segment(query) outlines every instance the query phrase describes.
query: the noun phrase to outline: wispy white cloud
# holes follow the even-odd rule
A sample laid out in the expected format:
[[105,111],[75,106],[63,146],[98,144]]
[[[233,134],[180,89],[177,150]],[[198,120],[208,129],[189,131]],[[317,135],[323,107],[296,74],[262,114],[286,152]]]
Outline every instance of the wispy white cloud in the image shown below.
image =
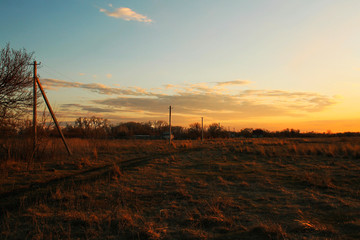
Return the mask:
[[54,79],[41,79],[41,81],[46,89],[56,90],[59,88],[79,88],[88,90],[99,93],[99,94],[108,95],[122,95],[133,96],[148,95],[152,95],[143,90],[145,89],[137,88],[129,89],[119,88],[115,88],[104,85],[105,84],[93,83],[88,84],[77,82],[70,82],[62,80]]
[[221,86],[234,85],[246,85],[251,83],[251,81],[245,80],[236,80],[232,81],[218,82],[215,82],[217,86]]
[[136,87],[132,87],[130,88],[135,90],[135,92],[146,95],[153,95],[144,89],[139,87],[134,86]]
[[121,7],[123,8],[117,8],[112,11],[110,11],[102,8],[101,7],[100,12],[106,13],[105,14],[110,17],[123,19],[127,21],[134,21],[150,23],[152,22],[152,20],[146,16],[143,15],[136,12],[129,8]]
[[163,86],[167,89],[173,88],[176,86],[171,84],[167,84]]

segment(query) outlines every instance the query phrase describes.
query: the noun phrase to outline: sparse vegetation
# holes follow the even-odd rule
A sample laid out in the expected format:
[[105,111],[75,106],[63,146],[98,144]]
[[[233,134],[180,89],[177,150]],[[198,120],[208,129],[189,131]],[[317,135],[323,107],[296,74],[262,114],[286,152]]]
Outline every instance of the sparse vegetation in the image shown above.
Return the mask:
[[[1,162],[1,238],[6,239],[168,239],[358,239],[360,235],[360,187],[358,179],[360,167],[360,138],[335,138],[287,139],[265,138],[243,139],[211,140],[204,142],[187,140],[175,141],[170,145],[164,141],[79,139],[69,139],[75,155],[68,157],[60,142],[55,139],[45,142],[38,160],[27,170],[21,155],[14,155],[13,150],[22,140],[14,141],[10,148],[10,158]],[[11,201],[19,203],[18,205],[8,205]],[[15,194],[20,188],[24,191]]]

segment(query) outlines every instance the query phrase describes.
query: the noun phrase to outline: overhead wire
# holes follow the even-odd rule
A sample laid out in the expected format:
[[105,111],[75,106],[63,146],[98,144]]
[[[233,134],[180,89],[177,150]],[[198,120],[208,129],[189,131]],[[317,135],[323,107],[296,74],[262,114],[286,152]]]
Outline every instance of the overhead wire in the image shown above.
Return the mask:
[[42,63],[43,66],[57,74],[62,76],[65,77],[65,80],[72,80],[70,81],[76,82],[75,80],[63,73],[47,65]]

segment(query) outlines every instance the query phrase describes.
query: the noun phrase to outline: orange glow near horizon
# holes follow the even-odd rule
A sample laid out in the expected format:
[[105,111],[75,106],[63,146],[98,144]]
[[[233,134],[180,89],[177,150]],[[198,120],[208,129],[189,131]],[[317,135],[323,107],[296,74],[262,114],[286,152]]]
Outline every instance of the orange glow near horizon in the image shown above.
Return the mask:
[[271,131],[280,131],[284,129],[298,129],[302,132],[359,132],[360,112],[355,110],[358,99],[355,90],[339,91],[340,95],[332,96],[310,92],[287,91],[281,90],[261,90],[253,88],[250,81],[241,80],[225,82],[175,85],[160,87],[156,89],[147,89],[136,87],[125,88],[108,86],[104,84],[87,84],[51,79],[41,79],[55,99],[62,97],[67,88],[79,95],[86,94],[89,90],[98,94],[92,96],[91,104],[74,104],[72,100],[62,105],[58,111],[63,121],[73,123],[76,118],[95,116],[108,119],[114,124],[131,121],[144,122],[157,120],[168,121],[168,106],[173,105],[173,125],[188,127],[191,123],[200,122],[200,118],[204,116],[204,124],[220,123],[226,128],[239,130],[245,128],[259,128]]

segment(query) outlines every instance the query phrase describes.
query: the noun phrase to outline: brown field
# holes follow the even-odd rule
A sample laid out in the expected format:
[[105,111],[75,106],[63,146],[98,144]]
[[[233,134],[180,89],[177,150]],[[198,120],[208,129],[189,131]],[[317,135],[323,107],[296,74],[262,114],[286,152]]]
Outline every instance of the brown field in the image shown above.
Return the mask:
[[196,141],[175,141],[170,145],[164,141],[96,140],[70,139],[69,143],[74,154],[68,157],[60,140],[42,140],[36,162],[29,161],[31,154],[31,142],[26,140],[5,140],[0,155],[0,202],[1,208],[0,239],[360,239],[360,138],[268,139],[251,139],[207,140],[203,143]]

